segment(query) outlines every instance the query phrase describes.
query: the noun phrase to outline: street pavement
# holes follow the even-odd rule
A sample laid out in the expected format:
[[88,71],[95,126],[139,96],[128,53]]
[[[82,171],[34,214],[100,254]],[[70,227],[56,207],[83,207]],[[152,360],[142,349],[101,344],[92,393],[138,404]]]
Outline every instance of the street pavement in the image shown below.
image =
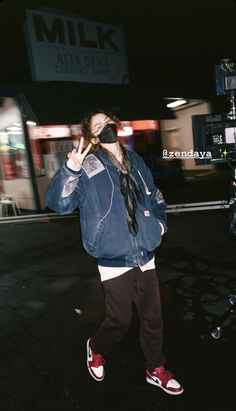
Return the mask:
[[[177,411],[236,411],[235,372],[236,315],[232,312],[223,324],[220,339],[213,338],[211,334],[212,326],[218,322],[229,305],[229,295],[234,293],[236,288],[236,238],[230,235],[228,229],[228,210],[222,209],[168,214],[168,232],[164,235],[162,243],[156,253],[157,272],[160,284],[164,324],[164,352],[167,358],[167,366],[184,386],[185,392],[179,396],[170,396],[158,388],[146,383],[143,365],[143,358],[138,339],[138,320],[135,310],[129,331],[121,342],[107,358],[105,379],[102,383],[93,381],[86,368],[86,341],[96,331],[104,316],[103,290],[100,283],[95,260],[85,253],[81,241],[78,217],[51,219],[34,222],[0,224],[1,261],[0,266],[0,411],[101,411],[140,411]],[[178,199],[179,192],[174,186],[172,191],[166,191],[168,203]]]

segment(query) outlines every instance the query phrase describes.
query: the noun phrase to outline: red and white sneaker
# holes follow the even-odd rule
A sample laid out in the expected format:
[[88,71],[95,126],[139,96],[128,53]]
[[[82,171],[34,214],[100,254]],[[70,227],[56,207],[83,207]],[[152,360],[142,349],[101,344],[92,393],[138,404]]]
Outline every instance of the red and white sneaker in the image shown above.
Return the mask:
[[174,379],[173,378],[173,374],[170,372],[166,370],[164,366],[160,366],[162,367],[155,368],[155,370],[151,372],[150,371],[146,371],[146,381],[151,384],[155,385],[159,387],[169,394],[173,395],[177,395],[181,394],[184,390],[182,386]]
[[89,344],[90,340],[90,338],[87,342],[87,364],[88,370],[92,377],[97,381],[102,381],[104,378],[105,374],[104,369],[105,360],[103,356],[103,355],[96,353],[91,349]]

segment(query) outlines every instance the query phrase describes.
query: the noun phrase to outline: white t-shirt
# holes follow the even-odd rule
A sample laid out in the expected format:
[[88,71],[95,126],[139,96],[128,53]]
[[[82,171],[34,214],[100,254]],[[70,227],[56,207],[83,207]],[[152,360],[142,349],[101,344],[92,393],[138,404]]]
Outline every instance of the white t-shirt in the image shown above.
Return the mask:
[[[134,267],[112,267],[102,266],[98,265],[98,269],[100,274],[101,280],[102,282],[108,280],[115,278],[127,272],[133,268]],[[155,257],[154,257],[145,264],[141,266],[140,267],[141,271],[147,271],[145,270],[155,269]]]

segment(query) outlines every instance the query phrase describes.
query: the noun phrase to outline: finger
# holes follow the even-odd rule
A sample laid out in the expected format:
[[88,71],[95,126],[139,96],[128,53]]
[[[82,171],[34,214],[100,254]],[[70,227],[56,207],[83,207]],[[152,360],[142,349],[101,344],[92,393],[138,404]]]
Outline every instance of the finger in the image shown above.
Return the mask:
[[81,166],[81,162],[77,159],[76,154],[77,153],[72,153],[71,158],[74,162],[76,166],[80,166],[79,167]]
[[86,148],[83,153],[83,157],[85,157],[90,150],[92,146],[92,142],[91,144],[90,142]]
[[67,154],[67,158],[69,159],[70,158],[76,154],[76,149],[73,149],[72,151]]
[[79,143],[78,151],[77,151],[80,155],[82,152],[84,142],[84,138],[82,137],[81,136]]

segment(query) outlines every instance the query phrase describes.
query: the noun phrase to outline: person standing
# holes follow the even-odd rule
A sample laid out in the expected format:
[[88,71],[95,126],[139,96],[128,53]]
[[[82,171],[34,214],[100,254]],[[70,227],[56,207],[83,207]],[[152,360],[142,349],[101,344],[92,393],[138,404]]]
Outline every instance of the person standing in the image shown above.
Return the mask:
[[[139,340],[145,359],[146,381],[162,389],[169,394],[176,395],[183,393],[183,387],[164,366],[166,360],[162,350],[163,338],[163,326],[159,285],[155,265],[155,249],[160,245],[162,236],[167,231],[166,205],[161,192],[155,185],[150,171],[143,160],[137,153],[130,151],[118,140],[117,131],[121,121],[112,113],[103,109],[97,109],[87,113],[82,122],[83,136],[80,140],[79,147],[68,153],[67,159],[54,176],[48,187],[46,195],[46,203],[49,208],[59,213],[70,213],[79,207],[81,233],[83,245],[88,254],[96,258],[105,297],[106,315],[98,331],[87,342],[87,369],[95,381],[102,381],[105,376],[105,358],[120,341],[128,330],[132,317],[133,303],[137,310],[140,323]],[[85,139],[88,145],[83,149]]]

